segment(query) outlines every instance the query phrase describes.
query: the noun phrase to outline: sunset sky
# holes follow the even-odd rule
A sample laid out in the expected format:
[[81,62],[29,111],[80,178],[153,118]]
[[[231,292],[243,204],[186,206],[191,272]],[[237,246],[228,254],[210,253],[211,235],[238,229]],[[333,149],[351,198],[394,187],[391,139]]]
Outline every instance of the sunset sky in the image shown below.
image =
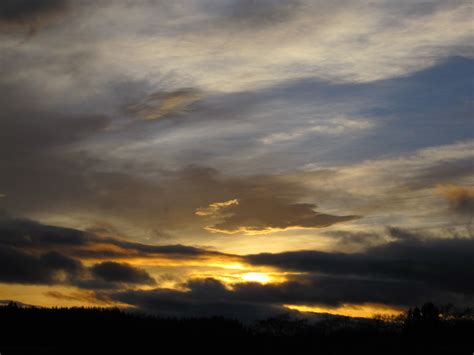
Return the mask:
[[429,300],[460,305],[474,305],[474,8],[471,0],[333,0],[1,0],[0,13],[0,300],[13,300],[41,306],[121,306],[161,315],[260,318],[288,311],[323,312],[367,317],[375,313],[392,314]]

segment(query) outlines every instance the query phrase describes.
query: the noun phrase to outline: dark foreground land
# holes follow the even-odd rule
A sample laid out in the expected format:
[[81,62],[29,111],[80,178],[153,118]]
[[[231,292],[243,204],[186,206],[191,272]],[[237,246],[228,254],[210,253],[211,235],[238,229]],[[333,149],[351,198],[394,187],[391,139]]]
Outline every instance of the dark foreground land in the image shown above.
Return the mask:
[[441,312],[431,304],[409,311],[406,315],[395,318],[379,318],[367,320],[338,317],[328,317],[315,322],[283,316],[261,321],[251,325],[244,325],[238,321],[221,318],[191,319],[160,318],[128,313],[116,309],[84,308],[26,308],[12,304],[0,307],[0,351],[2,355],[17,354],[115,354],[119,353],[140,354],[372,354],[474,354],[474,316],[470,310],[456,313]]

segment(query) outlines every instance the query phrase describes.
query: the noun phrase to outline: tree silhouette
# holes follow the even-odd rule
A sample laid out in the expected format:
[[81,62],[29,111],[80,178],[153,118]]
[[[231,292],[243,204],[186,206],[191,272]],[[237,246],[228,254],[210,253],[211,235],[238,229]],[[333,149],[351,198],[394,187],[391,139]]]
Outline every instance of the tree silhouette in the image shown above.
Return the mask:
[[147,349],[160,349],[155,353],[162,353],[165,348],[174,348],[173,353],[240,354],[291,354],[295,353],[334,354],[360,353],[369,354],[403,354],[408,353],[425,354],[441,354],[472,353],[472,335],[474,331],[474,314],[471,308],[460,310],[453,306],[437,306],[432,303],[410,309],[401,317],[378,317],[374,319],[362,319],[334,316],[321,316],[314,320],[298,318],[286,314],[249,324],[243,324],[236,320],[219,317],[205,318],[164,318],[128,312],[115,308],[43,308],[27,307],[11,302],[5,306],[0,306],[0,353],[5,354],[56,354],[113,353],[126,351],[131,354],[148,353]]

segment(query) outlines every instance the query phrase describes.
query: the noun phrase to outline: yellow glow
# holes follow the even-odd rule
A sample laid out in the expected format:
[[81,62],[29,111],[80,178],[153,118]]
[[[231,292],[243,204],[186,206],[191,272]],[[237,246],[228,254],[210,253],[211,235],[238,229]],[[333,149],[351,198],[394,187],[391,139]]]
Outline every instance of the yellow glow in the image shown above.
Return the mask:
[[251,228],[243,226],[233,230],[228,230],[224,229],[216,228],[212,226],[207,226],[203,228],[212,233],[221,233],[231,235],[238,234],[242,234],[250,236],[266,235],[268,234],[281,232],[294,231],[311,230],[315,230],[320,229],[328,226],[324,225],[319,226],[310,227],[298,226],[291,226],[282,228],[276,227],[267,227],[259,229]]
[[79,290],[73,287],[58,285],[53,286],[35,285],[18,285],[0,284],[0,299],[5,300],[12,300],[35,306],[48,307],[65,307],[84,306],[88,307],[97,306],[105,307],[114,306],[126,307],[129,305],[113,301],[103,300],[99,300],[95,297],[94,292],[85,290]]
[[199,208],[195,211],[195,215],[203,217],[208,216],[212,216],[217,214],[223,209],[233,205],[237,205],[239,204],[239,200],[237,199],[233,199],[228,201],[222,202],[218,202],[210,204],[208,207],[203,208]]
[[101,262],[105,260],[109,261],[122,262],[128,263],[138,267],[149,266],[161,266],[172,267],[195,266],[203,266],[236,269],[242,269],[244,268],[240,262],[242,257],[231,255],[202,255],[190,256],[186,258],[177,259],[172,256],[169,256],[165,254],[151,254],[147,256],[136,256],[133,254],[128,256],[120,256],[114,257],[112,256],[106,259],[102,258],[90,258],[83,260],[85,264],[90,263]]
[[255,282],[263,284],[272,283],[279,283],[287,281],[289,275],[295,275],[300,273],[289,272],[285,272],[269,267],[260,267],[256,268],[250,265],[235,263],[225,264],[214,265],[214,268],[209,268],[205,266],[212,266],[210,265],[203,265],[204,267],[200,270],[193,270],[186,275],[188,279],[196,279],[213,278],[222,282],[231,288],[236,284],[248,282]]
[[284,307],[301,312],[320,313],[325,313],[353,317],[367,318],[371,318],[376,315],[391,316],[396,316],[401,314],[404,310],[379,304],[369,304],[357,305],[349,304],[345,304],[338,307],[325,307],[306,305],[284,305]]
[[248,273],[242,274],[241,277],[244,280],[250,282],[254,282],[263,283],[261,284],[267,283],[271,281],[271,277],[267,274],[258,272],[250,272]]
[[221,268],[225,269],[238,270],[243,270],[246,268],[241,264],[226,264],[218,263],[214,263],[212,264],[208,264],[208,266],[213,267]]

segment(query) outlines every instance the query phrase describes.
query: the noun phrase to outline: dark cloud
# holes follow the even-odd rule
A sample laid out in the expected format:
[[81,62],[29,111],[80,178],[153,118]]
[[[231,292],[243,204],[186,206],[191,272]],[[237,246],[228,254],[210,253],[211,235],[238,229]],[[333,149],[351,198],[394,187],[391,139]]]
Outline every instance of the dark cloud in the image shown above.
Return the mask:
[[50,252],[38,255],[33,255],[11,247],[0,246],[0,281],[8,283],[31,284],[50,284],[63,283],[80,274],[83,270],[83,266],[79,261],[56,252]]
[[[181,245],[155,246],[140,244],[72,229],[44,225],[26,220],[4,217],[0,224],[0,281],[8,283],[33,284],[59,284],[72,285],[85,290],[93,290],[101,301],[120,301],[137,307],[145,311],[167,315],[190,316],[224,315],[241,318],[264,317],[283,311],[284,304],[332,306],[347,304],[362,304],[379,303],[399,307],[429,300],[467,304],[473,300],[474,288],[468,281],[474,278],[474,264],[471,256],[474,252],[474,239],[456,237],[436,239],[423,234],[392,227],[388,229],[391,242],[367,248],[364,252],[352,253],[333,253],[310,250],[272,254],[266,253],[243,256],[231,255]],[[181,286],[187,291],[166,289],[142,290],[129,290],[134,286],[155,284],[154,279],[144,270],[128,264],[107,260],[111,255],[123,258],[146,257],[190,260],[194,258],[219,257],[254,265],[275,267],[283,271],[298,272],[284,282],[264,284],[252,283],[238,283],[229,287],[214,279],[189,280]],[[100,257],[105,260],[86,268],[77,257]],[[107,245],[121,250],[108,253],[101,250],[86,252]]]
[[254,283],[238,283],[229,288],[216,279],[206,279],[190,280],[183,286],[187,291],[163,289],[144,291],[111,292],[104,294],[105,298],[130,304],[144,311],[165,315],[184,316],[194,315],[198,316],[223,314],[239,318],[253,318],[248,314],[269,315],[284,311],[283,304],[302,305],[313,305],[325,307],[335,307],[347,304],[383,304],[395,307],[405,307],[428,300],[444,303],[448,302],[469,306],[474,300],[474,289],[468,281],[474,277],[474,266],[471,256],[474,251],[474,239],[452,237],[434,240],[432,236],[392,227],[387,230],[392,242],[370,247],[361,253],[331,253],[316,251],[299,251],[274,254],[265,253],[243,256],[243,260],[253,265],[277,267],[281,270],[298,272],[285,282],[264,284]]
[[271,305],[271,301],[267,304],[256,302],[253,300],[240,300],[234,297],[234,293],[226,288],[222,283],[214,279],[205,279],[203,280],[192,280],[186,286],[190,289],[186,292],[181,292],[176,290],[164,289],[158,289],[147,291],[127,291],[109,294],[104,297],[132,305],[146,312],[167,316],[196,317],[222,316],[247,320],[259,318],[265,318],[269,316],[282,311],[280,307]]
[[42,224],[31,220],[5,216],[0,218],[0,246],[16,249],[31,253],[39,253],[52,250],[67,254],[73,257],[87,258],[136,257],[156,257],[161,256],[173,259],[210,257],[217,256],[227,256],[226,254],[184,245],[167,245],[155,246],[132,242],[108,236],[103,236],[92,233],[71,228],[67,228]]
[[[115,256],[128,257],[142,255],[146,256],[169,255],[173,258],[177,255],[189,253],[194,256],[199,252],[190,247],[178,246],[151,247],[110,238],[106,238],[78,230],[53,226],[45,225],[29,220],[4,217],[0,219],[0,282],[27,284],[65,284],[87,289],[116,289],[130,285],[145,284],[152,285],[156,281],[144,270],[125,263],[105,261],[86,268],[78,258]],[[101,248],[108,247],[115,249],[118,247],[121,251],[114,253],[103,252]],[[89,255],[86,250],[93,250]],[[98,247],[98,252],[92,252]]]
[[74,246],[83,245],[89,242],[91,237],[85,233],[75,229],[46,225],[31,220],[18,218],[2,217],[0,220],[0,244],[20,248],[28,249],[61,247],[62,246],[69,247]]
[[49,102],[47,97],[42,98],[34,88],[23,85],[0,84],[0,103],[3,109],[0,115],[0,158],[2,162],[2,173],[0,177],[1,192],[7,195],[0,202],[4,208],[14,213],[43,210],[47,206],[53,209],[63,207],[72,201],[79,202],[90,190],[88,179],[89,169],[97,163],[97,159],[91,159],[87,154],[70,148],[76,144],[91,137],[105,129],[111,120],[102,115],[66,113]]
[[373,232],[356,232],[344,230],[333,230],[331,231],[327,231],[323,234],[332,238],[336,243],[338,250],[354,251],[361,248],[366,248],[383,243],[385,240],[384,235]]
[[91,273],[96,277],[110,282],[114,282],[134,284],[154,284],[155,280],[145,271],[139,268],[137,268],[125,263],[118,263],[108,261],[110,262],[103,262],[95,265],[91,267]]
[[361,253],[331,253],[316,251],[299,251],[274,254],[265,253],[246,256],[246,260],[255,265],[265,265],[278,267],[285,270],[301,271],[336,276],[347,276],[383,280],[418,283],[428,289],[441,290],[470,295],[474,294],[474,288],[472,284],[465,281],[474,278],[474,261],[470,256],[474,251],[474,239],[468,238],[433,239],[406,237],[400,238],[400,233],[396,234],[399,239],[379,246],[372,247]]
[[238,315],[238,310],[247,311],[252,308],[257,313],[284,311],[283,305],[312,305],[326,307],[335,307],[347,304],[383,304],[394,307],[404,307],[430,300],[442,303],[452,303],[465,306],[471,305],[474,300],[474,289],[470,281],[474,276],[474,264],[471,256],[474,251],[474,239],[458,238],[433,239],[426,236],[392,227],[389,232],[394,241],[378,246],[374,246],[361,253],[329,253],[317,251],[299,251],[274,254],[265,253],[243,256],[244,260],[252,265],[277,267],[281,270],[298,272],[285,282],[263,284],[247,282],[235,284],[230,288],[215,279],[191,280],[184,285],[187,291],[160,289],[145,291],[114,292],[106,294],[112,299],[135,306],[145,311],[170,315],[213,315],[228,309]]
[[192,280],[187,283],[188,290],[184,291],[165,289],[127,291],[107,293],[104,297],[134,306],[146,312],[170,316],[203,316],[224,315],[235,318],[244,319],[257,319],[288,311],[283,305],[314,305],[326,307],[334,307],[346,304],[354,304],[381,303],[398,307],[405,306],[442,296],[444,300],[450,300],[457,299],[446,293],[435,293],[419,284],[412,282],[402,282],[383,280],[375,280],[345,277],[332,277],[311,275],[302,277],[298,280],[274,284],[243,283],[234,285],[232,289],[227,288],[220,282],[214,279]]
[[[141,258],[179,260],[191,260],[217,257],[234,259],[238,257],[213,251],[181,245],[168,245],[158,246],[146,245],[74,229],[45,225],[31,220],[6,217],[0,218],[0,282],[26,284],[58,284],[71,285],[90,290],[98,289],[119,289],[137,285],[152,285],[156,281],[144,270],[126,263],[118,263],[108,259],[118,258],[125,259]],[[99,259],[105,260],[90,267],[84,266],[80,260]]]
[[129,265],[112,262],[105,262],[94,265],[90,268],[86,268],[80,261],[55,251],[52,251],[40,254],[34,254],[25,252],[16,248],[0,246],[0,282],[20,284],[43,284],[54,285],[58,284],[71,285],[87,289],[119,289],[127,285],[144,284],[150,285],[155,283],[154,279],[144,270]]
[[3,0],[0,4],[0,30],[13,30],[25,27],[33,31],[39,27],[49,23],[64,13],[68,5],[69,0]]

